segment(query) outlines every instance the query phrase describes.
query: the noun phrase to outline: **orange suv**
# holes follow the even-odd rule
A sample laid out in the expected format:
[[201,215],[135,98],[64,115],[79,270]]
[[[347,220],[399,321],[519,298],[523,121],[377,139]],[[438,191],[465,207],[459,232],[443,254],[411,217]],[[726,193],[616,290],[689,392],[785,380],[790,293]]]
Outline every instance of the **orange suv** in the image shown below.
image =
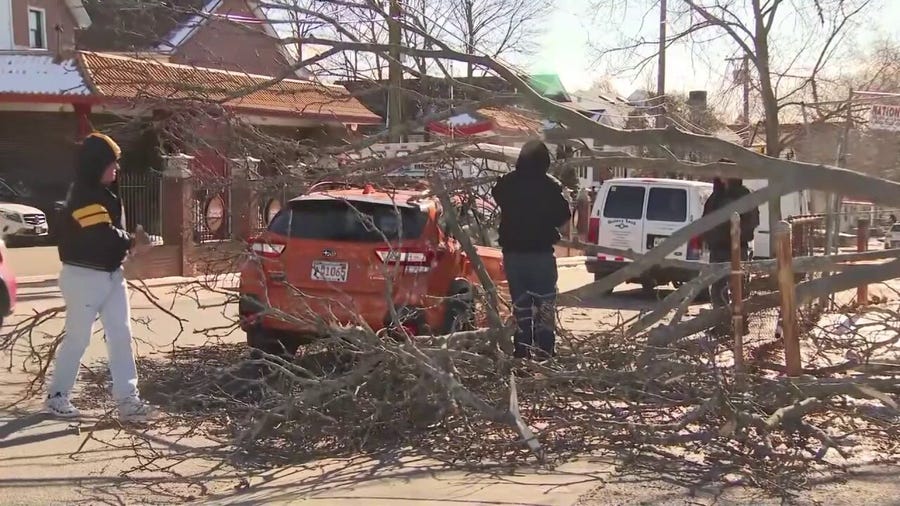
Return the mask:
[[[479,282],[472,266],[458,242],[446,233],[440,201],[419,190],[382,190],[372,186],[327,188],[317,185],[307,193],[293,199],[271,221],[266,231],[250,241],[250,256],[241,271],[239,315],[249,346],[269,353],[293,355],[300,346],[326,334],[329,324],[367,325],[376,331],[391,330],[407,335],[449,332],[473,328],[482,323],[476,315],[474,294]],[[501,252],[495,248],[478,246],[478,253],[492,279],[502,289],[506,289]]]

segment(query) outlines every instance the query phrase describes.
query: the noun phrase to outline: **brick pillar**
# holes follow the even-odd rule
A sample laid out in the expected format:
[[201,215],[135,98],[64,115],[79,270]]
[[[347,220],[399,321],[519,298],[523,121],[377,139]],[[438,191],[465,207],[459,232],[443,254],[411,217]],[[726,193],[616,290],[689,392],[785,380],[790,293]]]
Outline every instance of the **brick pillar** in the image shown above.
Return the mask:
[[259,160],[249,158],[232,159],[231,173],[232,177],[231,196],[232,238],[241,241],[245,241],[251,237],[255,231],[259,214],[259,196],[253,183],[259,179],[257,169]]
[[193,226],[192,207],[194,199],[190,168],[190,164],[194,157],[187,155],[181,154],[165,157],[165,169],[163,174],[161,198],[163,207],[162,226],[162,237],[165,246],[181,246],[181,275],[193,275],[193,268],[190,258],[193,242]]

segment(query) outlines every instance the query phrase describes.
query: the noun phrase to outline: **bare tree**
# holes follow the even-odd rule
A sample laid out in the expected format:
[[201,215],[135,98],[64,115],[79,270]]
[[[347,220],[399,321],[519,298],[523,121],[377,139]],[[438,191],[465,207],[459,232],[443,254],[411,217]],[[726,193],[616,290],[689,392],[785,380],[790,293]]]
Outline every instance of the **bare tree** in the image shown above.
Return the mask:
[[[193,333],[207,337],[210,345],[181,350],[168,342],[166,359],[142,362],[147,393],[156,391],[158,403],[171,414],[150,427],[126,431],[125,447],[141,458],[127,474],[173,472],[178,463],[201,457],[190,445],[159,444],[159,435],[200,434],[210,439],[201,451],[242,471],[321,457],[333,458],[389,450],[395,463],[416,452],[457,465],[520,461],[535,456],[546,462],[575,455],[618,451],[625,463],[672,475],[681,463],[685,480],[733,480],[734,473],[784,496],[804,485],[805,474],[834,452],[845,458],[850,450],[873,442],[886,459],[897,456],[896,394],[900,394],[896,363],[862,363],[850,356],[873,357],[894,342],[817,338],[807,340],[815,353],[839,352],[836,366],[825,357],[807,362],[806,377],[784,378],[771,357],[771,338],[748,342],[748,389],[738,388],[728,361],[732,348],[703,334],[724,311],[706,311],[689,318],[685,310],[701,287],[729,273],[729,265],[704,266],[698,278],[675,291],[648,313],[609,328],[602,319],[587,335],[563,335],[560,354],[549,363],[516,363],[499,350],[510,345],[511,325],[500,320],[503,301],[457,215],[451,194],[468,188],[437,173],[428,191],[440,198],[450,234],[460,240],[481,281],[475,310],[485,313],[489,328],[433,335],[431,331],[391,339],[367,326],[309,311],[260,302],[262,314],[291,323],[316,323],[323,333],[302,358],[249,353],[228,334],[236,330],[235,294],[203,278],[176,291],[201,303],[199,292],[219,291],[220,310],[229,317],[221,327],[203,320]],[[610,127],[535,92],[519,72],[490,57],[458,51],[405,18],[402,29],[421,37],[422,44],[399,47],[407,62],[421,59],[442,69],[441,61],[453,60],[490,71],[519,91],[521,100],[562,126],[547,137],[599,139],[603,145],[660,147],[658,159],[595,151],[561,163],[614,165],[697,174],[768,178],[772,184],[684,227],[643,256],[617,252],[633,260],[616,273],[570,294],[573,306],[654,266],[687,263],[665,258],[680,245],[738,213],[802,187],[831,191],[842,189],[883,203],[900,202],[900,184],[833,167],[767,158],[732,143],[675,126],[665,130],[650,129],[636,116],[631,131]],[[285,139],[246,123],[226,106],[270,87],[284,95],[291,90],[278,78],[231,76],[241,87],[223,93],[222,72],[211,82],[190,82],[191,70],[179,66],[164,88],[149,75],[133,75],[135,96],[147,109],[168,111],[154,118],[168,141],[188,149],[203,147],[202,123],[225,120],[215,137],[226,156],[256,155],[302,168],[299,172],[269,175],[252,184],[286,183],[295,195],[317,180],[376,181],[388,188],[391,168],[408,163],[452,164],[454,158],[476,154],[479,143],[464,139],[437,140],[429,148],[390,160],[367,154],[366,148],[386,138],[384,133],[323,142],[324,138]],[[335,36],[297,36],[288,42],[329,47],[333,56],[350,55],[332,70],[371,76],[371,69],[353,67],[356,55],[387,58],[398,49],[376,37],[367,38],[347,20],[358,19],[384,27],[384,9],[347,0],[331,0],[337,11],[309,9]],[[897,249],[860,254],[794,259],[797,273],[825,269],[841,272],[830,279],[799,283],[796,294],[799,301],[900,275]],[[37,366],[33,386],[38,385],[61,336],[44,326],[61,308],[53,308],[15,320],[0,341],[0,349]],[[670,156],[669,145],[734,159],[737,163],[695,163]],[[399,126],[407,128],[481,106],[475,101],[446,105],[442,110]],[[763,293],[746,301],[750,311],[765,311],[777,305],[777,298]],[[99,374],[80,400],[103,397],[104,376]],[[337,154],[354,155],[342,166],[318,163]],[[329,88],[322,99],[346,103],[347,95]],[[239,262],[262,266],[251,252],[241,251]],[[108,69],[118,85],[125,79],[118,63]],[[882,311],[887,326],[896,324],[897,309]],[[775,262],[758,262],[748,267],[766,274]],[[234,265],[223,265],[211,274],[233,273]],[[308,58],[295,64],[299,68],[324,61]],[[205,486],[206,472],[187,478]],[[93,427],[86,439],[106,437]],[[118,432],[108,444],[123,446]],[[235,261],[224,246],[216,253]],[[389,283],[383,296],[394,301]],[[150,292],[149,302],[162,306]]]
[[[795,113],[805,103],[819,101],[818,80],[835,70],[831,64],[835,56],[848,49],[846,43],[858,20],[875,7],[877,0],[818,0],[800,3],[783,0],[682,0],[669,3],[668,24],[671,28],[664,43],[668,47],[682,43],[693,46],[698,52],[709,53],[711,48],[720,47],[742,59],[746,58],[747,66],[737,73],[738,79],[750,80],[749,92],[757,94],[762,110],[767,156],[779,157],[787,140],[781,135],[780,120],[793,109]],[[655,58],[659,41],[632,39],[623,47],[601,50],[600,57],[619,51],[626,50],[641,56],[637,64],[642,65]],[[780,201],[772,201],[770,205],[770,220],[772,225],[781,219]],[[822,121],[842,114],[838,107],[817,118]],[[658,9],[648,8],[647,15],[651,20],[657,15]],[[597,5],[614,8],[612,3],[601,0]],[[644,4],[648,7],[659,4],[655,0]],[[707,62],[717,67],[719,62]]]
[[[448,3],[449,17],[454,33],[464,44],[464,53],[472,55],[477,52],[496,58],[517,54],[527,54],[533,51],[536,46],[536,40],[542,31],[543,21],[549,14],[553,6],[553,0],[442,0]],[[467,63],[467,76],[474,76],[475,66],[471,63]],[[439,35],[438,38],[449,42],[447,38]]]

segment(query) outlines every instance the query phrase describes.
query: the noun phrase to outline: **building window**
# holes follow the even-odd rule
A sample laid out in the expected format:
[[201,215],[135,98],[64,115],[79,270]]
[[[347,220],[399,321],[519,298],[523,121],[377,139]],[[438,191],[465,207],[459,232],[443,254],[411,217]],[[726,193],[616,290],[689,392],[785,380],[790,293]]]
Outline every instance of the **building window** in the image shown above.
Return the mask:
[[47,49],[46,21],[45,10],[37,8],[28,8],[29,36],[29,44],[31,48],[40,49]]

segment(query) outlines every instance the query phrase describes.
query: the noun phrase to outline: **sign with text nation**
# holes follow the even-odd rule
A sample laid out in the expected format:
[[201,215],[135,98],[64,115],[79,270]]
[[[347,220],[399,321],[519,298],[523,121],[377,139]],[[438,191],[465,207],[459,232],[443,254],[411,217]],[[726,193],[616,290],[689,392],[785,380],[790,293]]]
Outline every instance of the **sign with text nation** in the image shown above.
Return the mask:
[[869,127],[873,129],[896,131],[900,131],[900,106],[890,105],[876,105],[871,106]]

